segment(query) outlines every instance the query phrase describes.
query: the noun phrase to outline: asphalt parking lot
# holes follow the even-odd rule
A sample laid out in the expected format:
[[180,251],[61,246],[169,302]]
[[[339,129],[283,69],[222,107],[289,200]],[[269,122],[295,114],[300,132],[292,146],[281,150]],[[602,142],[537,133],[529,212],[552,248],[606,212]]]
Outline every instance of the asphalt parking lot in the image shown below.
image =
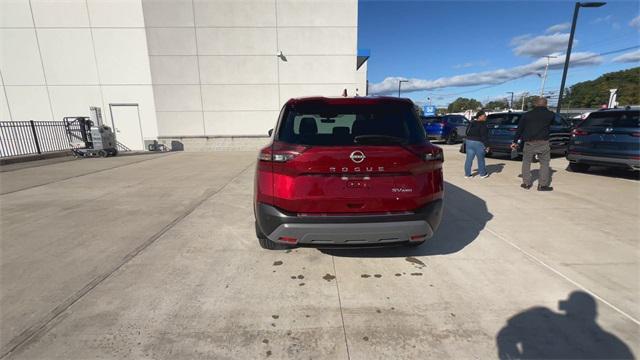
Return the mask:
[[[534,357],[640,356],[640,222],[640,183],[634,175],[597,171],[591,174],[567,173],[564,158],[552,159],[554,193],[519,189],[519,162],[506,159],[488,159],[490,178],[464,179],[458,146],[445,146],[446,201],[443,222],[435,237],[421,247],[343,251],[302,248],[286,251],[262,251],[254,237],[252,203],[255,152],[184,153],[78,160],[9,168],[0,173],[1,248],[0,297],[0,356],[13,359],[235,358],[374,359],[403,358],[493,358],[519,351]],[[571,301],[559,305],[573,293]]]

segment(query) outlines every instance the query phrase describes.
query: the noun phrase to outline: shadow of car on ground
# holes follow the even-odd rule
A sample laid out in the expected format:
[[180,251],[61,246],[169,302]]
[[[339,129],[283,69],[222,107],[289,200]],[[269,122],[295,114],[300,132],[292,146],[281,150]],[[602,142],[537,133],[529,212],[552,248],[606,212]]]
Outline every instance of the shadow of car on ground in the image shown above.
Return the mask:
[[338,257],[351,257],[374,258],[443,255],[458,252],[476,239],[485,226],[493,217],[489,211],[484,200],[465,190],[448,182],[445,182],[445,201],[442,222],[432,238],[421,245],[416,247],[399,246],[395,247],[365,248],[317,248],[323,253]]

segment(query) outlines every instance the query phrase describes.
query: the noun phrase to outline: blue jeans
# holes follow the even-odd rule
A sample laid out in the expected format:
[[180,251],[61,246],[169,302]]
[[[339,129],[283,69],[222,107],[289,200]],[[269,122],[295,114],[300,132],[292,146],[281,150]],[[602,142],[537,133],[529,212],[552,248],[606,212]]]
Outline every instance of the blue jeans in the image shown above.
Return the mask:
[[485,160],[485,147],[483,143],[479,141],[471,140],[465,140],[466,152],[466,159],[464,167],[465,172],[465,176],[471,176],[472,165],[474,157],[477,157],[478,161],[478,171],[480,176],[486,175]]

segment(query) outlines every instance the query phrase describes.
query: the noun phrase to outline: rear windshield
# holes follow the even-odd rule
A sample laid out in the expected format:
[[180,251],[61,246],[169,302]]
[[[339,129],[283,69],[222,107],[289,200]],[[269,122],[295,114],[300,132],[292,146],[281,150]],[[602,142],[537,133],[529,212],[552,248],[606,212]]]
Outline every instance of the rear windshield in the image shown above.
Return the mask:
[[443,118],[441,117],[422,117],[421,119],[423,124],[437,123],[441,123],[443,122]]
[[618,127],[635,128],[640,127],[640,111],[618,111],[614,112],[610,111],[603,111],[601,112],[592,112],[580,126],[581,127]]
[[521,115],[519,114],[492,114],[487,116],[487,125],[518,125]]
[[285,110],[277,135],[277,140],[294,144],[331,146],[338,145],[365,145],[417,144],[425,141],[425,133],[413,109],[409,106],[395,105],[391,106],[387,104],[383,105],[310,105],[300,104]]

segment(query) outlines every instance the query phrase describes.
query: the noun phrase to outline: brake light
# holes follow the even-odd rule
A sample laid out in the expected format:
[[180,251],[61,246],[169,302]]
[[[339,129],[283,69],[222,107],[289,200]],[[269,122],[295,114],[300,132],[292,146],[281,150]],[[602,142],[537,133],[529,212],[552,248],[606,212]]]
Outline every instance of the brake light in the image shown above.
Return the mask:
[[443,152],[441,148],[434,146],[414,145],[412,146],[406,146],[407,149],[425,161],[439,161],[444,162],[444,156]]
[[516,132],[517,130],[517,128],[509,128],[508,130],[512,132]]
[[426,161],[444,161],[444,157],[442,152],[440,151],[441,152],[425,153],[423,159]]
[[581,129],[575,129],[573,130],[572,131],[572,136],[576,137],[577,136],[585,136],[589,133]]
[[638,137],[640,137],[640,132],[635,132],[631,133],[631,136]]
[[294,144],[288,144],[279,142],[275,142],[272,146],[265,147],[260,151],[258,159],[261,161],[276,162],[283,163],[291,160],[298,156],[309,148],[306,146]]

